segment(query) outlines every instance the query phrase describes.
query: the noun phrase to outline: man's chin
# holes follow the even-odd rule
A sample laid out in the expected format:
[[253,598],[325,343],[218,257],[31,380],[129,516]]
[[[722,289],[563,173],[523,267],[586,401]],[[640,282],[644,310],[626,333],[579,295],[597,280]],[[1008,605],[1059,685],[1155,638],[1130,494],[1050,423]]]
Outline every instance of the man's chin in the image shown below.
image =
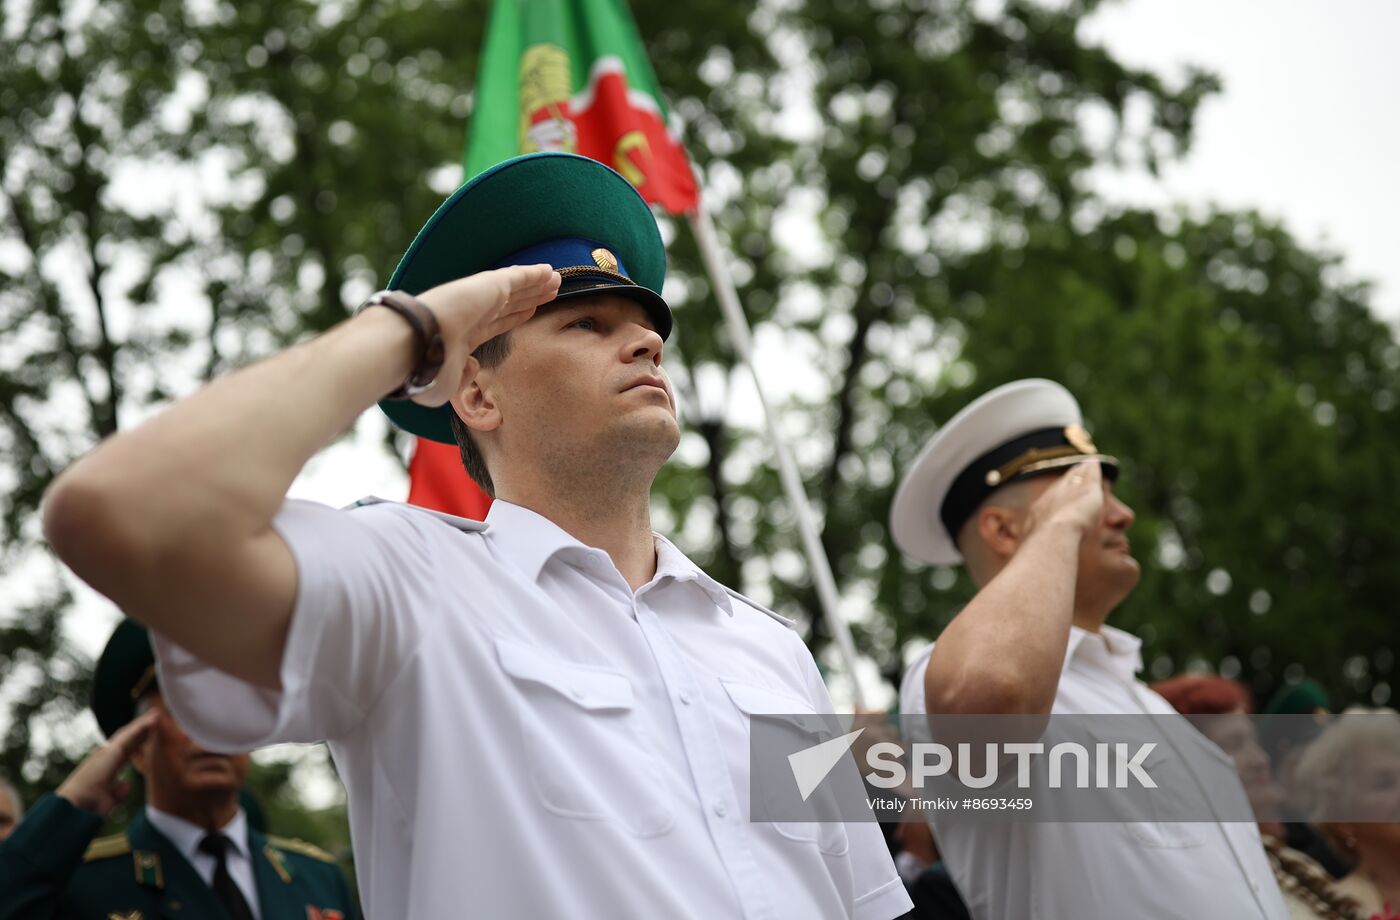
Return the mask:
[[647,407],[630,415],[625,421],[626,435],[625,440],[631,451],[653,455],[663,464],[679,446],[680,430],[677,420],[667,407],[659,406]]
[[1133,589],[1141,579],[1141,564],[1130,554],[1119,552],[1111,562],[1110,570],[1116,579],[1125,586],[1125,592]]
[[1110,581],[1114,585],[1119,596],[1117,603],[1122,603],[1137,586],[1141,578],[1141,565],[1130,556],[1125,555],[1117,562],[1108,575]]
[[1122,550],[1113,550],[1097,561],[1092,574],[1081,571],[1081,577],[1088,576],[1089,583],[1098,586],[1098,593],[1104,600],[1109,601],[1108,609],[1113,609],[1123,602],[1137,585],[1141,577],[1141,566],[1132,556]]
[[244,784],[240,778],[231,773],[225,776],[205,775],[186,776],[183,784],[187,794],[203,800],[221,800],[238,794]]
[[238,772],[229,759],[213,755],[204,755],[196,758],[189,765],[185,773],[188,783],[205,785],[236,784],[238,780]]

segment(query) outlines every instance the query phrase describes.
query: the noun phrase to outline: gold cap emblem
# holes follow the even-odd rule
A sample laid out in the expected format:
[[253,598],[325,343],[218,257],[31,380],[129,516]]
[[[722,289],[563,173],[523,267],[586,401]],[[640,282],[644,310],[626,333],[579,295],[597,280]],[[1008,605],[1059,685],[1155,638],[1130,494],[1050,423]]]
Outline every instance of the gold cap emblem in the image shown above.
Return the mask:
[[1097,454],[1098,450],[1089,434],[1082,426],[1075,424],[1064,428],[1064,436],[1068,444],[1074,448],[1082,454]]
[[614,254],[605,248],[598,248],[593,250],[591,254],[595,264],[600,268],[609,271],[617,272],[619,264]]

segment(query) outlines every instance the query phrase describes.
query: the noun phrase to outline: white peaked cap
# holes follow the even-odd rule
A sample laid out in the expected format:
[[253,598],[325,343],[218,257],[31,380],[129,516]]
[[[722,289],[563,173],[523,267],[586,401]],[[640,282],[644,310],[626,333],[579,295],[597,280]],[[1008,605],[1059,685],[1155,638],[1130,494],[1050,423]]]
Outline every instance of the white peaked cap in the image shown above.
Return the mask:
[[1048,379],[1023,379],[995,388],[966,406],[935,433],[906,472],[893,501],[890,521],[892,537],[898,548],[911,557],[933,565],[957,565],[963,558],[942,520],[942,507],[955,481],[968,467],[993,450],[1041,429],[1082,426],[1081,409],[1072,394],[1063,386]]

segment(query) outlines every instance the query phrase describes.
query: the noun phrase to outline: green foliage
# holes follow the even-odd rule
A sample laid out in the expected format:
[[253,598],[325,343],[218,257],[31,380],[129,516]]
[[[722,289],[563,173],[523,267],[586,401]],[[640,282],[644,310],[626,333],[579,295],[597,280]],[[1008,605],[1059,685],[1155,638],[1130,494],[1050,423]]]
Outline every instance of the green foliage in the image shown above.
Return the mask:
[[[888,543],[885,522],[898,474],[941,420],[991,385],[1032,374],[1059,378],[1079,394],[1100,443],[1126,460],[1121,492],[1139,512],[1133,535],[1145,580],[1114,622],[1144,634],[1148,663],[1176,670],[1193,661],[1235,669],[1264,694],[1297,663],[1345,700],[1368,696],[1394,667],[1387,601],[1396,594],[1395,467],[1387,461],[1400,375],[1395,334],[1369,316],[1364,289],[1338,282],[1337,266],[1256,214],[1215,214],[1196,220],[1109,209],[1090,191],[1089,168],[1121,160],[1157,165],[1182,154],[1213,78],[1194,72],[1173,83],[1081,41],[1078,27],[1096,4],[1011,2],[988,14],[961,0],[795,0],[779,3],[633,1],[633,10],[698,167],[764,354],[786,359],[758,369],[766,384],[792,394],[783,409],[843,592],[864,607],[857,642],[894,675],[907,643],[931,637],[969,595],[965,579],[907,564]],[[33,789],[50,788],[93,737],[74,731],[90,666],[60,638],[70,591],[41,549],[37,502],[54,475],[97,440],[216,374],[332,324],[389,274],[414,232],[456,181],[486,0],[220,2],[34,0],[6,5],[0,28],[0,552],[6,608],[0,612],[0,694],[10,709],[0,767]],[[800,616],[819,652],[826,643],[796,535],[688,229],[667,219],[678,330],[667,351],[686,400],[687,435],[656,489],[657,520],[717,576]],[[301,812],[288,774],[269,767],[257,782],[278,831],[341,845],[340,817]]]
[[[90,663],[62,643],[60,627],[72,597],[40,543],[38,501],[55,474],[98,440],[218,373],[334,323],[388,273],[417,226],[451,185],[458,155],[477,35],[460,48],[445,46],[462,5],[373,2],[200,3],[177,0],[39,0],[6,5],[0,33],[0,445],[1,595],[10,600],[0,614],[0,690],[8,715],[0,766],[31,794],[52,787],[95,736],[79,730]],[[478,3],[467,15],[475,23],[486,6]]]
[[[976,375],[915,409],[917,415],[944,417],[972,394],[1017,376],[1040,375],[1062,380],[1078,393],[1102,447],[1126,460],[1118,491],[1139,514],[1132,534],[1145,577],[1114,622],[1144,636],[1150,674],[1159,678],[1191,666],[1237,672],[1265,700],[1281,680],[1307,672],[1329,684],[1338,700],[1368,700],[1375,682],[1385,682],[1396,634],[1386,615],[1398,573],[1383,561],[1400,548],[1387,498],[1400,488],[1400,474],[1385,460],[1400,383],[1400,351],[1391,332],[1367,310],[1364,288],[1328,281],[1336,262],[1301,249],[1280,227],[1252,214],[1221,215],[1198,221],[1127,212],[1105,219],[1076,239],[1054,223],[1032,227],[1023,247],[993,247],[948,273],[965,342],[959,357]],[[927,633],[941,618],[937,611],[911,611],[903,626]]]
[[91,678],[91,665],[67,646],[61,635],[62,616],[71,597],[61,588],[36,603],[17,608],[0,626],[0,659],[8,709],[8,723],[0,739],[0,774],[12,780],[28,802],[33,800],[35,792],[55,789],[73,766],[69,750],[49,737],[37,745],[30,726],[55,727],[65,725],[86,708]]
[[[1386,697],[1396,636],[1386,614],[1394,576],[1382,561],[1393,544],[1394,467],[1386,462],[1400,360],[1393,332],[1369,315],[1364,289],[1337,282],[1336,260],[1303,250],[1280,227],[1252,214],[1219,214],[1200,221],[1108,210],[1089,189],[1087,169],[1123,159],[1156,166],[1187,149],[1197,104],[1218,85],[1198,71],[1174,85],[1078,40],[1078,25],[1095,3],[1051,9],[1013,1],[996,18],[980,19],[966,3],[807,1],[764,23],[810,80],[818,127],[793,139],[773,129],[775,105],[747,102],[760,137],[722,135],[693,124],[690,149],[715,182],[737,168],[740,190],[723,198],[720,222],[734,249],[750,318],[818,368],[820,380],[784,410],[824,518],[823,539],[845,593],[870,603],[857,637],[893,680],[907,644],[932,637],[972,593],[966,578],[909,564],[888,544],[885,523],[897,476],[940,422],[991,386],[1028,375],[1052,376],[1076,390],[1101,438],[1128,461],[1122,491],[1139,509],[1135,534],[1146,577],[1114,622],[1143,634],[1152,677],[1192,666],[1239,674],[1262,696],[1305,670],[1329,685],[1339,701]],[[699,413],[693,463],[668,470],[662,490],[682,532],[695,527],[694,549],[718,572],[743,571],[812,628],[812,645],[826,642],[793,528],[756,433]],[[691,366],[729,368],[732,360],[718,316],[682,240],[673,271],[696,296],[682,298],[680,350]],[[683,111],[697,112],[770,79],[761,60],[719,68],[708,93],[678,74],[662,75]],[[788,241],[773,231],[776,210],[810,188],[819,198],[810,224]],[[747,168],[734,159],[756,145],[763,161]]]

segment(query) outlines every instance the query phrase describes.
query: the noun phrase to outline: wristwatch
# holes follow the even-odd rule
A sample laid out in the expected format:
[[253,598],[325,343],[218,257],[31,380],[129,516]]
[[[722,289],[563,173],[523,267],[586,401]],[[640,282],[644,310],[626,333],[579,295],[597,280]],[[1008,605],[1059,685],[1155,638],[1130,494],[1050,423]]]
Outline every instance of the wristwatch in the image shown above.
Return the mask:
[[445,346],[436,316],[422,301],[402,291],[382,290],[373,294],[355,311],[357,315],[372,307],[385,307],[400,315],[414,330],[417,357],[414,368],[399,387],[385,396],[386,401],[407,399],[426,390],[432,385],[441,369],[445,358]]

